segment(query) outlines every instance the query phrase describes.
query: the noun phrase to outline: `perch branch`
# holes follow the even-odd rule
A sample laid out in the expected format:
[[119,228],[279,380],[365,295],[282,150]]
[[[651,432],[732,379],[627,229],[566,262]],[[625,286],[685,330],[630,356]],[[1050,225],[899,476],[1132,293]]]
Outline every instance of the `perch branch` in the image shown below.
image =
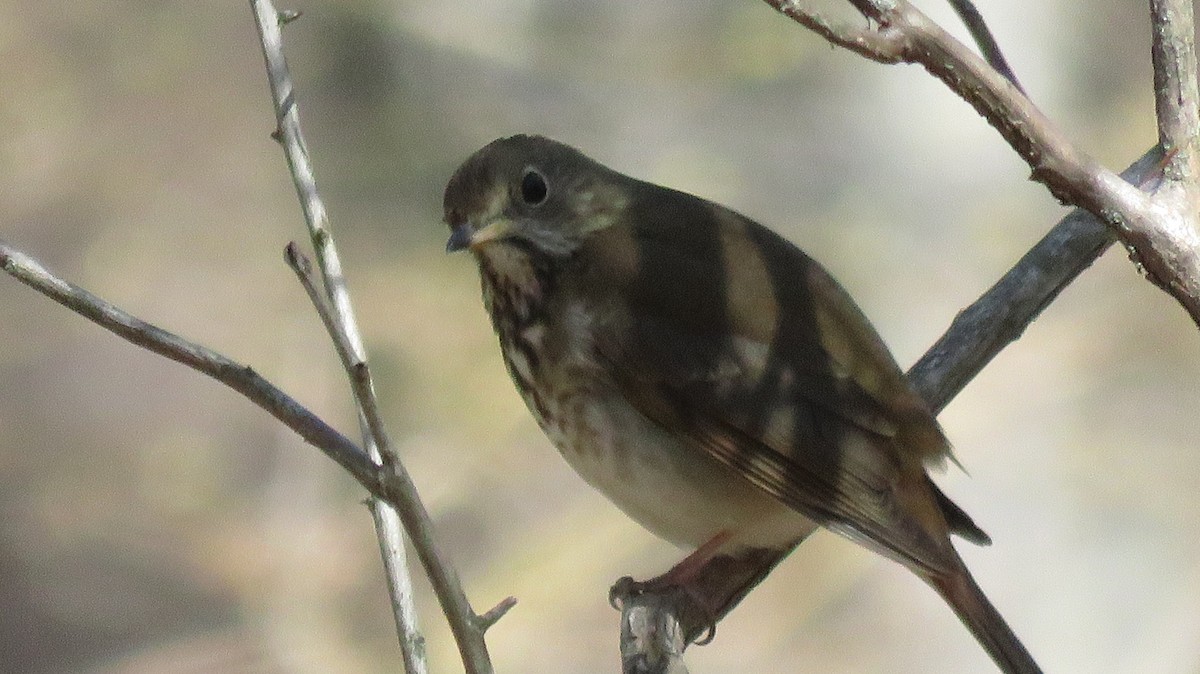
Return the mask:
[[[909,379],[934,410],[940,411],[1006,346],[1016,340],[1049,303],[1116,240],[1113,232],[1086,210],[1075,209],[1058,223],[982,296],[956,316],[951,326],[908,372]],[[1156,146],[1148,151],[1121,175],[1135,185],[1154,180],[1161,175],[1162,154]]]
[[[916,388],[935,410],[942,410],[1004,347],[1016,340],[1048,304],[1115,241],[1114,232],[1085,210],[1077,209],[1066,216],[985,293],[956,317],[949,328],[907,373]],[[678,636],[699,633],[704,626],[685,620],[687,606],[672,594],[642,593],[623,602],[621,647],[626,674],[682,674],[682,652],[687,643]],[[1154,180],[1160,173],[1163,156],[1157,147],[1150,150],[1122,174],[1133,183]]]
[[[1072,147],[1024,95],[998,49],[992,54],[986,44],[980,43],[991,67],[903,1],[849,0],[879,28],[849,26],[830,21],[803,0],[766,0],[771,6],[839,46],[882,63],[918,62],[976,108],[1033,168],[1033,177],[1047,185],[1055,196],[1083,207],[1060,222],[979,300],[960,313],[946,333],[909,372],[915,386],[936,410],[944,407],[1002,348],[1017,338],[1045,307],[1119,236],[1138,262],[1149,255],[1148,277],[1172,294],[1188,310],[1194,321],[1200,320],[1200,304],[1197,300],[1195,226],[1185,214],[1156,220],[1164,206],[1131,185],[1154,184],[1165,161],[1186,141],[1189,156],[1195,157],[1195,128],[1162,136],[1171,153],[1152,149],[1118,178]],[[689,634],[696,626],[682,623],[683,606],[644,597],[622,607],[622,655],[629,672],[664,672],[682,662],[678,633]],[[1159,11],[1185,27],[1165,30],[1164,35],[1178,34],[1178,41],[1191,44],[1191,9]],[[1174,51],[1169,60],[1177,64],[1192,59],[1193,67],[1177,66],[1195,88],[1194,49]],[[1179,95],[1168,100],[1190,100],[1184,119],[1195,112],[1195,100],[1183,86]],[[1160,282],[1163,265],[1170,282]],[[979,40],[979,27],[971,27],[972,34]],[[649,661],[656,663],[652,668],[638,667]],[[961,16],[964,8],[951,0]],[[1190,164],[1180,170],[1196,171]]]

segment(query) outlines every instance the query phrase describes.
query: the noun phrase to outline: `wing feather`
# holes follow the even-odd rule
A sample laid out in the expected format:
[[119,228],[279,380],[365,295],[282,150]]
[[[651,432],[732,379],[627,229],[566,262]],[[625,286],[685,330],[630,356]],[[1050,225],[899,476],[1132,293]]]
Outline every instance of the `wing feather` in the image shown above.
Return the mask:
[[947,526],[964,529],[971,539],[986,538],[958,508],[948,509],[925,473],[923,463],[948,455],[949,446],[925,404],[912,389],[877,334],[847,294],[820,266],[776,234],[722,207],[675,192],[673,200],[658,198],[622,223],[595,234],[580,256],[580,279],[595,304],[592,314],[603,317],[592,328],[592,346],[631,403],[653,421],[691,438],[698,447],[803,514],[904,561],[933,570],[944,566]]

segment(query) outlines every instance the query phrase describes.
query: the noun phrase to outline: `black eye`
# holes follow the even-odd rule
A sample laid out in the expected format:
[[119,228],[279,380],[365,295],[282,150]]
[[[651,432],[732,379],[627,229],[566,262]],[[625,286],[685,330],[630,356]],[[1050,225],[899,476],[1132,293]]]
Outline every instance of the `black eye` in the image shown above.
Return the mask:
[[521,197],[525,204],[532,206],[537,206],[544,202],[547,198],[548,188],[546,181],[543,175],[535,169],[529,167],[522,176],[521,185]]

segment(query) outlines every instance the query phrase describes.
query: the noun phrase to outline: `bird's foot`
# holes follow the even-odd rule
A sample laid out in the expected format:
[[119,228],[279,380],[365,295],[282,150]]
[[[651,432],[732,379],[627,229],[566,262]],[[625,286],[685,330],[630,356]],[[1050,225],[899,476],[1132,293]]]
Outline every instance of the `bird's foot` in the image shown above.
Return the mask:
[[702,636],[691,643],[698,645],[706,645],[715,638],[716,624],[718,618],[717,611],[705,598],[700,589],[680,582],[672,575],[673,569],[662,575],[645,581],[638,581],[628,576],[622,577],[614,583],[609,592],[609,603],[615,610],[622,610],[630,599],[650,595],[659,597],[664,605],[670,608],[682,622],[685,615],[694,615],[698,624],[703,627]]

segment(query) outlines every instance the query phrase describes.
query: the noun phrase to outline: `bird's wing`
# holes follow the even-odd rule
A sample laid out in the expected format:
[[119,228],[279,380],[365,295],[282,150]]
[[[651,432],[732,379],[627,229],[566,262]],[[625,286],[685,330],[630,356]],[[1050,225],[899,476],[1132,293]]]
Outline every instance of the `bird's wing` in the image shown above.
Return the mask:
[[665,228],[614,227],[595,238],[598,246],[584,255],[582,279],[597,304],[596,314],[605,318],[592,325],[593,347],[614,377],[623,394],[647,417],[694,440],[695,445],[802,513],[834,529],[875,546],[908,563],[933,569],[942,566],[946,527],[979,530],[955,521],[960,512],[930,483],[921,463],[946,455],[949,446],[923,401],[914,393],[869,323],[837,283],[811,259],[772,232],[720,207],[697,200],[675,208],[706,207],[719,217],[693,218],[686,237]]

